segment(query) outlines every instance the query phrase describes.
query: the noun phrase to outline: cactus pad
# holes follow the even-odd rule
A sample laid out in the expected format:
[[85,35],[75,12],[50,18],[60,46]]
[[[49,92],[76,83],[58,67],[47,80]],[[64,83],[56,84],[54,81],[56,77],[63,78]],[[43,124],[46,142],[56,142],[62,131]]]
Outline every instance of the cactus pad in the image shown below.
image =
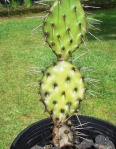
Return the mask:
[[41,100],[44,104],[46,108],[46,109],[51,115],[54,121],[58,120],[61,122],[65,121],[68,118],[73,114],[75,113],[75,109],[76,111],[79,107],[80,102],[84,97],[84,92],[85,90],[83,81],[82,76],[79,71],[75,66],[70,63],[66,61],[59,61],[54,65],[49,67],[44,74],[40,84],[40,90]]
[[80,2],[80,0],[56,0],[52,6],[48,15],[45,19],[44,22],[44,26],[43,28],[46,39],[46,41],[54,52],[60,61],[61,60],[67,60],[71,55],[79,46],[83,41],[82,39],[86,32],[87,25],[86,21],[86,17],[82,6]]

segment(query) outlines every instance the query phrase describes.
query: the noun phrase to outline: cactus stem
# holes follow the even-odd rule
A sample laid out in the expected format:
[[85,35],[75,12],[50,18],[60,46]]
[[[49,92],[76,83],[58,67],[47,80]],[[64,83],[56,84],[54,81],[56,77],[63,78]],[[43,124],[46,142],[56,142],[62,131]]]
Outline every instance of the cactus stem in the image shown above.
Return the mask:
[[85,52],[83,53],[79,56],[77,57],[73,60],[71,61],[74,62],[76,61],[83,56],[89,52]]

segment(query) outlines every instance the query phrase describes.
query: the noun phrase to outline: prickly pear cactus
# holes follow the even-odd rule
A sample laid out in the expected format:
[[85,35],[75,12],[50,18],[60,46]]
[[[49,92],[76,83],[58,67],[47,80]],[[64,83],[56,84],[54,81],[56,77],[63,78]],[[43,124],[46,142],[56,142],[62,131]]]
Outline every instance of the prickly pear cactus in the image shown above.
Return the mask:
[[43,26],[44,33],[46,37],[46,41],[49,45],[53,51],[56,55],[59,61],[60,60],[67,60],[71,55],[79,46],[83,41],[82,39],[85,35],[87,26],[85,13],[84,12],[80,2],[80,0],[56,0],[52,6],[47,17],[45,18],[44,23],[44,28]]
[[66,61],[58,61],[56,64],[48,68],[46,72],[45,72],[40,84],[41,84],[40,95],[41,93],[41,100],[44,104],[46,108],[46,109],[51,115],[54,121],[54,123],[58,120],[62,123],[68,118],[75,113],[75,112],[79,107],[80,103],[83,99],[85,90],[83,81],[82,76],[79,71],[75,66],[70,63]]
[[74,65],[67,61],[68,59],[71,55],[79,46],[83,41],[83,37],[85,36],[87,26],[85,13],[81,5],[80,0],[55,0],[54,4],[52,6],[49,11],[49,13],[44,20],[44,24],[43,29],[46,40],[46,41],[49,45],[55,54],[56,54],[58,61],[47,69],[44,73],[44,74],[40,82],[40,91],[41,99],[40,101],[44,104],[45,108],[45,109],[51,116],[53,120],[54,125],[53,132],[53,142],[55,146],[62,147],[66,145],[73,146],[74,144],[74,134],[71,126],[72,126],[71,122],[67,120],[79,109],[80,103],[84,98],[85,89],[84,85],[83,78],[79,70]]

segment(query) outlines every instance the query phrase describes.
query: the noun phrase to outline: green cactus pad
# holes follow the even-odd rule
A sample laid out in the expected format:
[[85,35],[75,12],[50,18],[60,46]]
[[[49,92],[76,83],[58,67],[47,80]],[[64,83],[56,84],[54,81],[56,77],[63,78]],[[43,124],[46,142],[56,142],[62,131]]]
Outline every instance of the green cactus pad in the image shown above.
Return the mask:
[[82,6],[80,2],[80,0],[56,0],[51,8],[49,13],[47,17],[45,18],[44,22],[44,26],[43,28],[46,39],[46,41],[57,56],[59,60],[67,60],[71,55],[79,46],[83,41],[82,39],[85,35],[87,26],[86,19],[86,17]]
[[84,97],[84,94],[85,90],[83,81],[82,76],[78,69],[73,65],[70,63],[66,61],[59,61],[54,65],[49,67],[44,74],[44,75],[41,81],[40,86],[41,101],[43,102],[45,106],[47,111],[52,115],[53,119],[55,118],[55,120],[58,119],[62,122],[66,120],[66,118],[68,118],[73,114],[75,113],[75,109],[76,111],[79,107],[80,101],[82,101]]

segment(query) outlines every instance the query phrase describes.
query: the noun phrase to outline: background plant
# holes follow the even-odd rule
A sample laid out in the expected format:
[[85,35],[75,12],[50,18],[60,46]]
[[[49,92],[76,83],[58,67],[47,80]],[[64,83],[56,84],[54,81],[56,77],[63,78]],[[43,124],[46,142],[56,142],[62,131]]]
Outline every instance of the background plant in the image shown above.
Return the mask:
[[[24,4],[26,6],[30,6],[34,5],[39,6],[37,5],[41,3],[41,6],[45,1],[45,3],[52,4],[54,0],[40,0],[42,1],[38,0],[33,1],[35,0],[1,0],[0,3],[4,5],[2,6],[7,6],[8,8],[8,6],[12,7],[16,6],[14,7],[18,6],[16,7],[22,6],[22,8]],[[99,0],[91,0],[93,1],[89,0],[81,0],[81,2],[85,4],[90,5],[98,6],[98,5],[102,7],[102,8],[107,7],[107,8],[114,7],[116,6],[116,1],[114,0],[101,0],[103,1]]]

